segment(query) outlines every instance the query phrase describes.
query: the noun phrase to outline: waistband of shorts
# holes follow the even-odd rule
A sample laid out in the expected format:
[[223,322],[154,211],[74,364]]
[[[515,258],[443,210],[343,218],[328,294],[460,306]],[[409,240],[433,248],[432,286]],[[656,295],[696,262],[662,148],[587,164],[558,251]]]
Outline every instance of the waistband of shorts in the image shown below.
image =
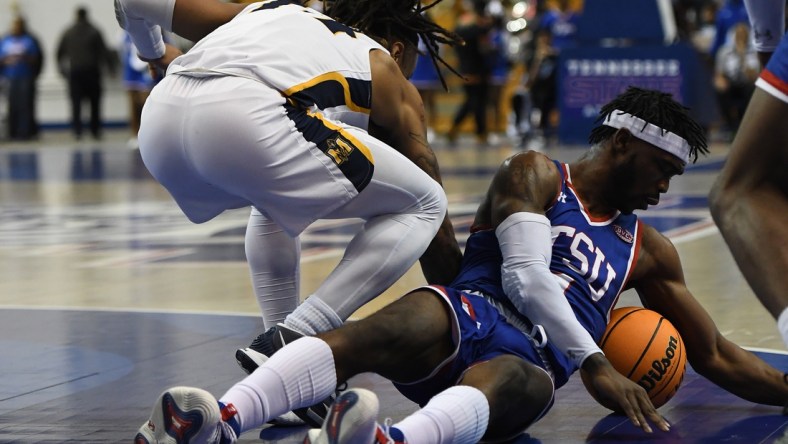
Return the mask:
[[167,75],[182,75],[192,77],[204,78],[209,77],[235,77],[248,79],[265,85],[274,89],[277,89],[250,70],[239,68],[231,68],[221,69],[197,67],[185,67],[178,65],[171,65],[167,71]]

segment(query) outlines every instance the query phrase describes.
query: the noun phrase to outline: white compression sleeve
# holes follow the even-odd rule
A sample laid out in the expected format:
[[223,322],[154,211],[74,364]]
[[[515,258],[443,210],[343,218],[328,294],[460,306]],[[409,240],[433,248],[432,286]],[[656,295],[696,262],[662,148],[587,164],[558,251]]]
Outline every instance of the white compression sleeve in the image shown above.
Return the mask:
[[496,228],[496,233],[503,257],[502,274],[503,289],[508,297],[518,310],[536,324],[542,325],[547,332],[548,340],[553,343],[580,367],[587,356],[602,352],[589,333],[578,321],[560,287],[549,268],[552,252],[551,226],[549,221],[545,216],[528,212],[517,212],[508,217]]
[[276,223],[253,206],[245,235],[245,251],[250,270],[253,287],[262,315],[265,330],[285,320],[287,316],[295,310],[300,300],[300,239],[291,237]]
[[754,47],[759,52],[772,52],[775,50],[782,38],[785,30],[785,0],[744,0],[752,30]]
[[116,17],[119,25],[127,31],[142,57],[148,59],[155,59],[164,55],[165,49],[161,28],[171,32],[175,0],[115,0],[114,4]]

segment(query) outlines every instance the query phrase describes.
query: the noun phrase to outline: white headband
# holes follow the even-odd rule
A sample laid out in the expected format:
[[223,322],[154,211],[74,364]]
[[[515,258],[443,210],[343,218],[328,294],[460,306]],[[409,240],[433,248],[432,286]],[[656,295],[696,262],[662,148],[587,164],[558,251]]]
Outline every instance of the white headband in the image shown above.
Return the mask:
[[686,165],[689,160],[690,147],[688,142],[683,138],[671,132],[665,130],[642,119],[624,111],[619,110],[615,110],[608,115],[603,124],[617,129],[626,128],[636,137],[642,140],[658,147],[672,154],[677,157]]

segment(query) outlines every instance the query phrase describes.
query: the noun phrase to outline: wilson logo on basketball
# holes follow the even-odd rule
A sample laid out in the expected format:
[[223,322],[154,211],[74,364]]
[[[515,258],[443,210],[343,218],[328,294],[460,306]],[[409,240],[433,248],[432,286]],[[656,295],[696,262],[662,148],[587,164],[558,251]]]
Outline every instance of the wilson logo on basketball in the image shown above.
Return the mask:
[[669,368],[674,364],[674,359],[678,345],[678,339],[670,335],[664,358],[657,360],[653,360],[651,364],[651,369],[639,379],[638,384],[648,391],[650,391],[657,386],[657,383],[662,380],[663,376],[667,373]]
[[[610,320],[600,344],[605,355],[616,370],[645,389],[654,406],[658,408],[663,405],[676,394],[684,375],[686,367],[686,354],[681,336],[678,331],[669,321],[656,312],[642,307],[623,307],[612,310]],[[615,411],[620,411],[620,407],[614,403],[599,399],[593,391],[588,392],[605,406]]]

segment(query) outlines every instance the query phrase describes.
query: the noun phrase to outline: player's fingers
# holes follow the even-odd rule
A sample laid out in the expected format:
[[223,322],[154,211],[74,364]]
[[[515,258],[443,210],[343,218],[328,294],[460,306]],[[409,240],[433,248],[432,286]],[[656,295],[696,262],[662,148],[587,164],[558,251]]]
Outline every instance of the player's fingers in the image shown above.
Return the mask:
[[670,430],[670,425],[667,421],[656,409],[650,399],[645,393],[640,398],[640,409],[648,420],[653,423],[661,430],[666,432]]
[[651,433],[652,431],[648,423],[643,416],[636,398],[637,397],[629,396],[625,396],[619,404],[623,411],[633,424],[634,425],[641,428],[648,433]]

